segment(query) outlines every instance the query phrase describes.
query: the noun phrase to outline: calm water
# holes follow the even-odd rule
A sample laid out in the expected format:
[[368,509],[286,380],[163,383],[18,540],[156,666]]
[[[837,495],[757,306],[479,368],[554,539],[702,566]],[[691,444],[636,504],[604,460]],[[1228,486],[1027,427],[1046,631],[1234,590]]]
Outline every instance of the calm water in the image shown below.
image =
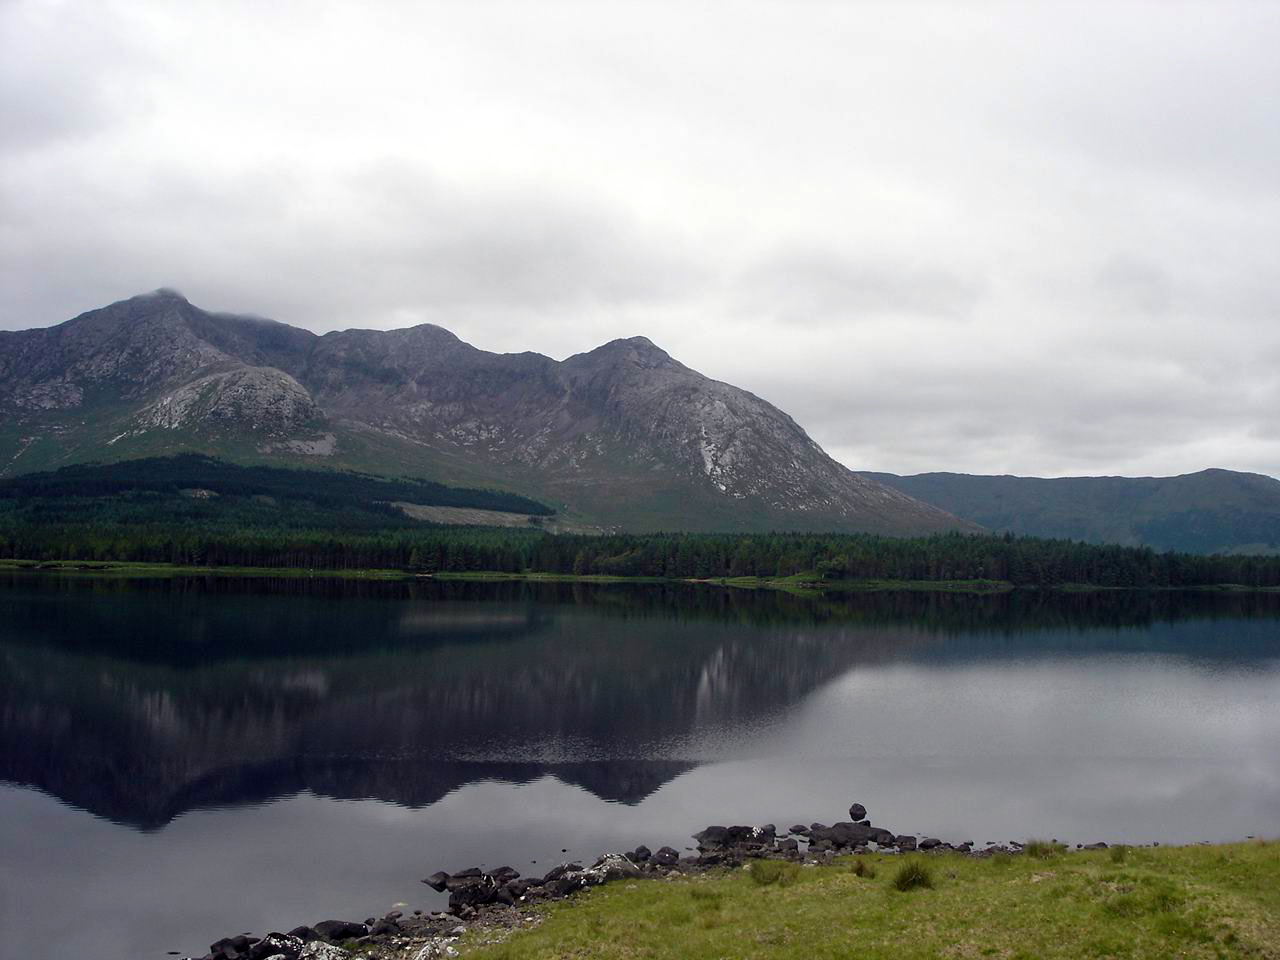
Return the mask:
[[10,956],[129,958],[202,951],[217,936],[440,903],[418,879],[436,870],[505,863],[536,873],[563,859],[639,844],[687,846],[689,833],[711,822],[834,822],[857,799],[887,828],[984,842],[1050,835],[1064,840],[1197,841],[1280,833],[1280,596],[1113,595],[1043,597],[883,594],[819,599],[697,588],[223,581],[118,581],[0,578],[0,931]]

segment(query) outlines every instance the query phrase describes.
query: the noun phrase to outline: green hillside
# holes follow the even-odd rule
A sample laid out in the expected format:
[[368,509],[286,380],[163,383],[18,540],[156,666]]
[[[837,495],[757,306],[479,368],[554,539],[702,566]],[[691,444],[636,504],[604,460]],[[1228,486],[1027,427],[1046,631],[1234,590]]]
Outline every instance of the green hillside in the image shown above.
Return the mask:
[[879,473],[865,475],[992,530],[1041,537],[1063,538],[1195,553],[1280,553],[1280,481],[1263,475],[1212,469],[1192,474],[1166,478],[1080,477],[1055,479],[937,473],[903,476]]
[[0,521],[7,527],[97,523],[122,526],[169,524],[192,527],[254,528],[263,526],[342,531],[376,530],[420,526],[394,504],[463,508],[549,518],[554,511],[539,502],[514,494],[488,490],[457,488],[418,479],[380,477],[360,473],[235,464],[195,454],[108,463],[72,465],[53,472],[25,474],[0,480]]

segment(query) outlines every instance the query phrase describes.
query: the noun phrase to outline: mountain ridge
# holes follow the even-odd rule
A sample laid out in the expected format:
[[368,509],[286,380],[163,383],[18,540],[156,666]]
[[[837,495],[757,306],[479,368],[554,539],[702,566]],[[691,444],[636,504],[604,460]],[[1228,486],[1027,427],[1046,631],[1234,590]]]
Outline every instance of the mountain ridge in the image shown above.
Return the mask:
[[560,361],[532,352],[500,354],[478,349],[433,323],[389,331],[354,328],[318,334],[265,318],[203,311],[172,289],[162,289],[87,312],[54,327],[14,332],[0,339],[0,475],[52,468],[70,463],[194,451],[241,460],[281,459],[420,477],[458,485],[497,487],[528,494],[592,522],[630,529],[750,530],[783,529],[918,533],[978,527],[855,473],[830,458],[791,417],[748,391],[702,376],[642,336],[617,339]]

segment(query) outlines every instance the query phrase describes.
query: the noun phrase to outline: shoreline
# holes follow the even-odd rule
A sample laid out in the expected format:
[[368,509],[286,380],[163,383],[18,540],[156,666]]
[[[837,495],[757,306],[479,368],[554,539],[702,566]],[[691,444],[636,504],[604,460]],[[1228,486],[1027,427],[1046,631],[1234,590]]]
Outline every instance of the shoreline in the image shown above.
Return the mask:
[[[648,884],[733,884],[744,872],[757,887],[787,886],[799,879],[852,876],[873,881],[879,870],[899,869],[891,884],[900,892],[918,886],[933,887],[934,867],[951,862],[983,862],[1000,867],[1019,862],[1045,868],[1058,864],[1072,870],[1082,865],[1124,867],[1131,855],[1177,857],[1179,852],[1266,848],[1266,842],[1250,837],[1238,842],[1173,845],[1109,845],[1104,842],[1065,844],[1056,839],[975,843],[895,833],[872,824],[863,805],[854,802],[848,813],[851,819],[828,825],[817,822],[780,830],[775,826],[709,826],[691,835],[697,845],[687,854],[665,845],[654,852],[642,844],[631,851],[603,853],[589,866],[577,861],[558,864],[542,876],[524,877],[514,868],[439,870],[420,882],[450,898],[446,911],[412,910],[408,916],[399,908],[363,921],[327,920],[258,938],[242,933],[213,942],[209,954],[188,956],[185,960],[345,960],[356,956],[372,960],[433,960],[504,944],[579,905],[596,905],[599,888],[623,883],[622,899]],[[906,872],[924,878],[902,885]]]
[[368,580],[392,582],[513,582],[656,585],[681,584],[752,590],[774,590],[803,595],[888,592],[939,592],[976,595],[987,595],[1026,592],[1075,593],[1280,593],[1280,587],[1256,587],[1231,583],[1176,587],[1118,587],[1079,583],[1067,583],[1032,586],[997,580],[817,580],[800,575],[786,578],[737,577],[733,578],[684,578],[487,571],[449,571],[429,573],[394,568],[344,569],[229,566],[202,566],[144,562],[0,559],[0,572],[127,578],[198,577]]

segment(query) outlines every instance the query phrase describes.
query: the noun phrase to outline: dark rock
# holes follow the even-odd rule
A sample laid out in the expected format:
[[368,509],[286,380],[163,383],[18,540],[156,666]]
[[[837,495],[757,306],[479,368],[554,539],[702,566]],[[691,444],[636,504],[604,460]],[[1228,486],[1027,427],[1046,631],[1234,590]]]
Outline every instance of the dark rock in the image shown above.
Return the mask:
[[648,847],[644,845],[640,845],[632,853],[631,858],[634,862],[641,863],[647,861],[651,858],[652,853]]
[[502,866],[490,872],[490,875],[500,884],[506,883],[513,880],[518,879],[521,875],[519,871],[510,866]]
[[652,857],[653,861],[662,866],[674,866],[679,860],[679,852],[669,846],[662,846]]
[[451,890],[449,898],[449,911],[457,914],[462,907],[472,908],[492,902],[496,899],[499,887],[492,877],[482,875],[467,882],[458,885]]
[[712,825],[707,827],[692,836],[698,841],[699,847],[710,847],[727,845],[729,838],[729,831],[728,827]]
[[572,863],[563,863],[551,869],[542,879],[543,886],[559,879],[567,873],[580,872],[583,868],[580,863],[574,862]]
[[303,925],[295,928],[288,933],[288,936],[297,938],[304,942],[311,942],[321,938],[319,935],[312,927]]
[[385,914],[383,918],[390,920],[400,920],[403,916],[403,912],[399,910],[392,910]]
[[777,845],[777,849],[785,853],[794,852],[798,852],[798,841],[794,839],[789,838],[778,841]]
[[383,918],[374,922],[369,929],[369,936],[375,937],[386,936],[391,936],[401,933],[401,926],[394,920]]
[[305,945],[304,941],[294,936],[274,932],[269,934],[251,948],[249,954],[250,960],[268,960],[268,958],[283,957],[287,960],[298,960]]
[[259,938],[245,934],[221,939],[210,946],[210,956],[218,960],[250,960],[254,946],[261,942]]
[[918,848],[922,850],[928,850],[936,848],[942,845],[942,841],[936,838],[924,838],[918,842]]
[[868,827],[870,834],[870,840],[882,846],[891,846],[895,844],[896,838],[894,834],[884,828]]
[[332,942],[338,942],[364,936],[368,933],[365,924],[339,920],[326,920],[315,924],[313,929],[320,938]]
[[868,842],[874,838],[874,829],[866,826],[850,822],[839,822],[829,827],[814,825],[810,830],[811,850],[813,843],[828,843],[834,848],[850,847]]
[[505,889],[510,890],[512,894],[517,900],[524,896],[530,889],[540,885],[527,878],[516,879],[505,884]]
[[851,821],[859,821],[865,819],[867,816],[866,808],[861,803],[853,803],[849,809],[849,816]]
[[809,828],[799,824],[791,825],[789,832],[792,834],[802,836],[807,836],[810,832]]
[[563,897],[583,888],[586,884],[585,877],[579,872],[564,874],[548,884],[549,889],[553,896]]
[[896,837],[896,844],[899,849],[903,851],[909,852],[917,849],[917,838],[913,835],[900,835]]
[[443,892],[449,879],[449,874],[443,871],[438,871],[429,877],[421,881],[422,882],[438,892]]

